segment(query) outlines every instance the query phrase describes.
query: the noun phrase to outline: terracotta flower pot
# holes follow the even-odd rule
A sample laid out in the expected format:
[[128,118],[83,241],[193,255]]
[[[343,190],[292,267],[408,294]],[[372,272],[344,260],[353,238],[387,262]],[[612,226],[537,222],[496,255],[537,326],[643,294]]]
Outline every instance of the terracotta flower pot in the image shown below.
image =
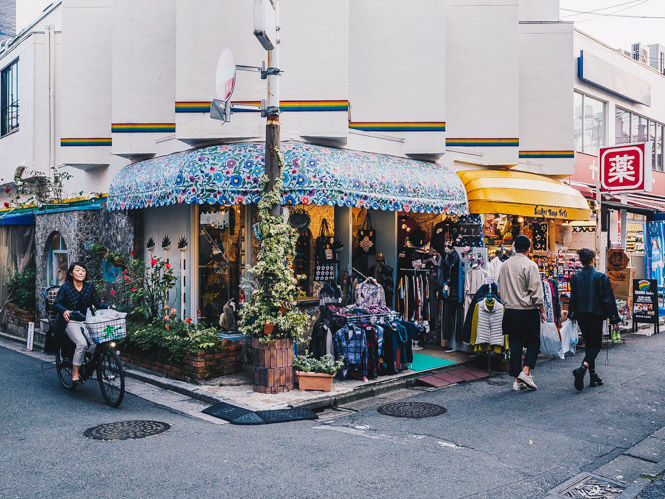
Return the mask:
[[266,322],[265,324],[264,322],[264,333],[267,335],[273,334],[272,333],[274,329],[274,324]]
[[327,392],[331,391],[334,375],[323,373],[297,371],[299,389],[303,391],[306,390],[318,390]]

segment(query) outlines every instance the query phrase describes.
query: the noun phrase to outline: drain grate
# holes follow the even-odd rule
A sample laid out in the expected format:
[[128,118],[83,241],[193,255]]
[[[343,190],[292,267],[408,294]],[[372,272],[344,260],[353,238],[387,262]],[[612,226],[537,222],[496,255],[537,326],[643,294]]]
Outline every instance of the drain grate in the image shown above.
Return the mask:
[[145,438],[163,433],[170,428],[170,424],[156,421],[134,420],[132,421],[124,421],[120,422],[103,424],[92,428],[87,429],[84,433],[88,438],[103,440],[117,440]]
[[406,418],[424,418],[438,416],[443,414],[447,411],[444,407],[434,404],[418,402],[395,402],[387,404],[381,406],[377,409],[379,413],[390,416]]
[[559,492],[559,494],[565,497],[576,498],[598,498],[609,499],[617,497],[623,492],[624,488],[616,484],[592,476],[588,476]]

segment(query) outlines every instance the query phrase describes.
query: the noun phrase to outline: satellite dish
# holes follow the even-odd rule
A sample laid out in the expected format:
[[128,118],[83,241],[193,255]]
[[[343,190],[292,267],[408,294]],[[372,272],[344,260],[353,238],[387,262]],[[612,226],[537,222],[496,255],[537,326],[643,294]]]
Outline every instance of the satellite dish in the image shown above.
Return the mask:
[[225,102],[229,100],[234,90],[236,75],[236,67],[234,57],[230,49],[224,49],[219,58],[217,63],[215,84],[216,88],[216,94],[218,99]]

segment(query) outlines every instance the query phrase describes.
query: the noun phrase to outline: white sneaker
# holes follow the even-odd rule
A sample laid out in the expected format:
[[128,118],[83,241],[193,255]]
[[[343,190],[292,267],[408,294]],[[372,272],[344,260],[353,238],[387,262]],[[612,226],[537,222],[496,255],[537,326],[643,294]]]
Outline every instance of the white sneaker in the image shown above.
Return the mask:
[[512,390],[515,391],[520,391],[526,389],[527,389],[527,387],[523,382],[519,381],[520,382],[515,382],[514,381]]
[[533,377],[532,375],[528,375],[523,372],[521,372],[518,377],[518,379],[522,381],[527,387],[533,389],[533,390],[537,390],[537,386],[534,382]]

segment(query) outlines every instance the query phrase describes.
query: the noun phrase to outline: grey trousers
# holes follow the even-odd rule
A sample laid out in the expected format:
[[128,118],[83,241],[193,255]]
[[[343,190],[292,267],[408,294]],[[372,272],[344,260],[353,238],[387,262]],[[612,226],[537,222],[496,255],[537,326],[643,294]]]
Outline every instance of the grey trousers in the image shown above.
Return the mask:
[[89,338],[86,331],[85,323],[82,322],[70,321],[67,325],[65,330],[68,337],[75,343],[76,347],[74,354],[72,364],[78,366],[82,365],[89,342],[91,345],[90,352],[93,353],[96,346]]

